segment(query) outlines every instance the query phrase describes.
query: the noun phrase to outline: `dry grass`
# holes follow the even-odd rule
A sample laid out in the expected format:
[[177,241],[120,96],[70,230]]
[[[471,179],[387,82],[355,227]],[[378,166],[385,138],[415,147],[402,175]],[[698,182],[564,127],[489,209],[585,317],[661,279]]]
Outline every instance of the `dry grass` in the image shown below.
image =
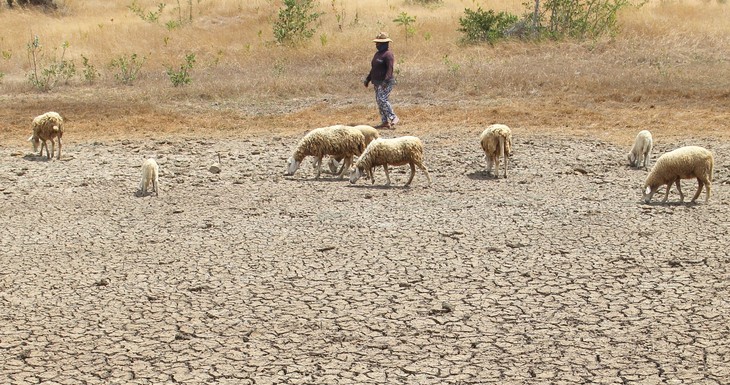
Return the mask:
[[[629,143],[639,129],[647,128],[669,136],[708,135],[728,139],[730,93],[730,6],[701,1],[652,2],[640,9],[627,9],[621,16],[622,30],[615,38],[592,42],[533,43],[513,41],[492,46],[459,46],[458,20],[468,6],[522,12],[522,1],[478,2],[445,0],[440,7],[430,8],[389,0],[334,1],[321,1],[322,22],[309,46],[292,49],[273,45],[271,24],[281,3],[270,0],[204,0],[194,5],[193,24],[170,31],[163,26],[146,22],[127,9],[128,2],[66,0],[58,14],[48,15],[31,11],[10,11],[0,5],[0,72],[4,74],[0,88],[0,110],[8,127],[0,135],[2,142],[22,141],[31,117],[48,110],[57,110],[69,117],[69,140],[169,135],[217,135],[269,133],[299,133],[317,126],[339,122],[376,123],[371,91],[359,83],[367,71],[373,47],[370,39],[381,29],[393,35],[399,84],[392,98],[407,130],[421,131],[478,130],[485,124],[502,121],[525,133],[540,132],[597,135],[616,142]],[[38,35],[47,55],[66,41],[70,44],[67,54],[80,69],[83,54],[102,72],[102,79],[89,86],[80,77],[45,94],[33,89],[25,79],[30,69],[26,47],[33,34]],[[134,53],[148,57],[134,86],[119,85],[109,64],[114,58]],[[197,58],[191,85],[174,89],[165,72],[166,66],[178,66],[191,51]],[[417,17],[417,35],[406,40],[404,34],[392,21],[401,11]],[[176,2],[169,1],[161,21],[177,19]],[[159,0],[137,2],[150,11]],[[341,32],[335,14],[345,15]]]

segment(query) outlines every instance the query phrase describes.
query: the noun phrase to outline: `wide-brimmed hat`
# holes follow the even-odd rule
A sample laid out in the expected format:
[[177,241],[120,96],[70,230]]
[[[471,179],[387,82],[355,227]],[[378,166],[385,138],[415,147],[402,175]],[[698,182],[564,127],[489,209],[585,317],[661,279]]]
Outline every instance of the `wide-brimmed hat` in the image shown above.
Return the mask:
[[386,32],[380,32],[373,41],[377,43],[379,43],[392,42],[392,38],[391,40]]

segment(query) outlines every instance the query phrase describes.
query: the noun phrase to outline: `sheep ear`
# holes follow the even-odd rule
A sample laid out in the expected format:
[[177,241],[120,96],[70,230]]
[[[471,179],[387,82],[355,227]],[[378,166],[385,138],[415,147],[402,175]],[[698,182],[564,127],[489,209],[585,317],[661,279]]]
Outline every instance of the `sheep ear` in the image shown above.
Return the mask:
[[33,136],[32,136],[28,138],[28,141],[32,141],[33,140]]
[[651,191],[651,190],[650,186],[646,186],[645,193],[645,194],[649,194]]

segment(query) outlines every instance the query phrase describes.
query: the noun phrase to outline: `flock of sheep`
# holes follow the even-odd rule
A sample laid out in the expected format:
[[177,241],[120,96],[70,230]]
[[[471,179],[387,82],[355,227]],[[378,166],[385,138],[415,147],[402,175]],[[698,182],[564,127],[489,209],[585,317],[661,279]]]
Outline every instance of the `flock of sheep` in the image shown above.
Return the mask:
[[[373,169],[383,165],[387,185],[391,185],[388,166],[410,165],[411,172],[405,187],[413,181],[416,166],[424,173],[430,187],[431,179],[424,163],[424,147],[421,140],[414,136],[405,136],[388,139],[381,138],[377,129],[366,125],[352,126],[337,125],[315,129],[307,133],[299,142],[287,163],[286,175],[293,175],[307,156],[315,157],[316,179],[320,176],[323,157],[330,156],[329,169],[342,179],[349,170],[349,183],[356,183],[362,176],[374,183]],[[704,187],[706,191],[705,203],[710,198],[714,164],[713,152],[698,146],[687,146],[665,153],[659,157],[646,178],[644,185],[643,198],[647,204],[661,186],[667,186],[663,202],[667,201],[671,185],[675,184],[680,195],[680,202],[684,202],[684,195],[681,190],[680,180],[697,178],[698,189],[690,202],[695,202]],[[480,144],[484,152],[488,171],[498,178],[500,158],[504,161],[503,177],[507,177],[508,159],[512,151],[512,135],[509,127],[502,124],[492,124],[480,134]],[[63,117],[55,112],[48,112],[33,119],[31,126],[32,135],[28,140],[32,142],[35,152],[40,147],[39,157],[43,155],[44,147],[49,160],[55,152],[55,138],[58,142],[57,160],[61,158],[63,127]],[[645,130],[638,134],[628,157],[630,166],[648,168],[654,139],[649,131]],[[146,159],[142,166],[142,176],[139,188],[141,194],[145,195],[150,191],[159,192],[159,167],[154,159]],[[51,140],[51,151],[46,145]]]

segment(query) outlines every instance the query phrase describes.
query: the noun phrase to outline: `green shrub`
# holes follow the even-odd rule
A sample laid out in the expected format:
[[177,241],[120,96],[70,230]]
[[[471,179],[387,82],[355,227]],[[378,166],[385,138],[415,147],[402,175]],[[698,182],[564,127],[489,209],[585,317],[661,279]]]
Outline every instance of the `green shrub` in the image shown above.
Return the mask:
[[[617,12],[630,4],[630,0],[548,0],[544,2],[540,18],[540,29],[550,37],[556,39],[567,37],[583,39],[584,38],[595,38],[608,33],[615,33],[617,26]],[[547,13],[547,21],[543,20]]]
[[111,61],[111,67],[119,71],[113,76],[120,82],[127,85],[131,85],[136,79],[139,71],[146,60],[146,57],[140,57],[135,53],[134,53],[128,57],[125,55]]
[[[60,81],[68,82],[76,73],[76,68],[74,62],[65,59],[66,50],[69,46],[69,42],[64,42],[61,47],[62,51],[59,58],[54,56],[48,58],[43,51],[43,47],[37,34],[31,42],[27,44],[28,55],[32,70],[28,74],[28,81],[35,87],[40,90],[49,91]],[[50,61],[44,66],[44,61]]]
[[87,57],[81,54],[83,68],[82,73],[87,83],[92,84],[101,76],[99,72],[94,65],[92,65]]
[[406,38],[406,43],[409,37],[415,35],[416,30],[414,24],[416,21],[416,17],[408,15],[406,12],[401,12],[397,18],[392,21],[397,24],[404,27],[404,30]]
[[173,86],[177,87],[183,85],[189,84],[192,80],[189,73],[191,71],[196,60],[195,54],[192,53],[185,56],[185,63],[181,64],[178,71],[176,71],[171,67],[167,67],[167,74],[172,82]]
[[476,11],[466,8],[464,16],[459,18],[459,22],[461,26],[458,31],[463,33],[462,40],[467,43],[487,42],[491,44],[498,40],[506,37],[506,31],[519,21],[517,16],[506,12],[502,12],[496,13],[492,10],[484,11],[479,6]]
[[280,9],[278,14],[278,18],[273,24],[273,33],[275,38],[278,43],[288,45],[296,45],[312,38],[317,29],[311,26],[323,13],[316,12],[315,9],[316,4],[314,0],[283,0],[284,8]]

